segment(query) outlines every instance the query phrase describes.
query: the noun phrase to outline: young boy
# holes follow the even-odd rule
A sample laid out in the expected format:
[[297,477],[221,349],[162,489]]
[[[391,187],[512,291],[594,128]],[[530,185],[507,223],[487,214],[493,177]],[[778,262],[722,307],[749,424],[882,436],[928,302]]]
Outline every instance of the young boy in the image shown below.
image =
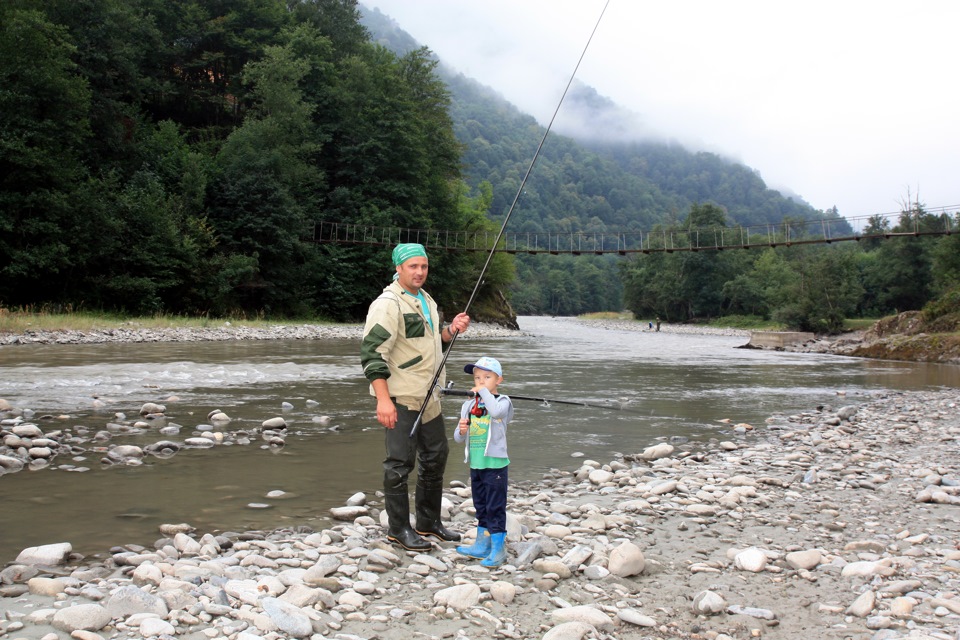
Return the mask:
[[509,460],[507,450],[506,429],[514,414],[512,402],[507,395],[498,395],[498,387],[503,381],[501,365],[495,358],[481,357],[476,363],[466,365],[463,371],[473,375],[475,397],[464,402],[461,409],[461,418],[454,434],[455,442],[465,442],[465,461],[469,464],[473,500],[478,521],[476,540],[472,546],[458,546],[457,550],[461,555],[481,559],[482,566],[497,567],[505,563],[506,510]]

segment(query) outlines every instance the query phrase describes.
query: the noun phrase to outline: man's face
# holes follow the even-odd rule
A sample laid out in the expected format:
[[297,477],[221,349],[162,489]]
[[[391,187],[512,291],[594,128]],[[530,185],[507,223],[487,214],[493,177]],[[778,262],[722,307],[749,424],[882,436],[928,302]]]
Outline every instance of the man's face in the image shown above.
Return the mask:
[[397,273],[399,274],[398,283],[408,292],[415,294],[420,290],[426,280],[428,273],[428,260],[426,257],[418,256],[409,259],[396,267]]

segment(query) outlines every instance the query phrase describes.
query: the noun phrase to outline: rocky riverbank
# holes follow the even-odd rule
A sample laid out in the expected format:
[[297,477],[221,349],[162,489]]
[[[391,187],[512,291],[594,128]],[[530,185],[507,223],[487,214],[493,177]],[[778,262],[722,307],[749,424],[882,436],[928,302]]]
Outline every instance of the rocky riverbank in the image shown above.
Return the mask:
[[[659,332],[669,334],[739,336],[749,338],[751,331],[732,328],[723,328],[692,324],[672,324],[662,323]],[[654,333],[657,329],[650,328],[649,324],[637,321],[619,320],[603,320],[583,319],[577,318],[578,322],[585,325],[606,330],[636,331]]]
[[[0,345],[49,344],[145,343],[150,342],[184,342],[252,340],[362,339],[362,324],[327,325],[305,324],[280,324],[267,327],[252,327],[236,326],[228,321],[218,326],[212,327],[145,328],[133,326],[111,329],[94,330],[28,331],[20,334],[0,333]],[[472,323],[470,329],[462,335],[461,339],[523,335],[519,331],[488,323]]]
[[929,362],[960,365],[960,334],[925,334],[908,335],[900,334],[879,336],[874,332],[857,331],[834,336],[819,337],[814,340],[783,348],[784,350],[798,352],[823,353],[856,357],[917,362]]
[[[793,415],[773,415],[762,425],[730,424],[720,437],[705,443],[665,442],[605,463],[583,460],[546,474],[541,480],[510,487],[509,564],[493,571],[457,554],[453,544],[438,545],[428,554],[405,553],[385,542],[380,496],[360,492],[332,513],[326,529],[231,532],[194,531],[188,522],[163,525],[153,546],[123,545],[98,558],[76,558],[68,542],[27,550],[0,572],[0,638],[187,638],[191,640],[282,638],[397,640],[413,638],[678,639],[814,638],[955,640],[960,624],[960,391],[881,394],[857,406],[824,407]],[[455,481],[444,492],[444,518],[467,533],[474,524],[469,488]]]
[[931,323],[925,322],[923,312],[910,311],[879,320],[868,330],[849,332],[834,336],[819,336],[813,340],[785,347],[786,351],[819,353],[879,359],[950,364],[960,364],[960,335],[955,314],[941,318]]

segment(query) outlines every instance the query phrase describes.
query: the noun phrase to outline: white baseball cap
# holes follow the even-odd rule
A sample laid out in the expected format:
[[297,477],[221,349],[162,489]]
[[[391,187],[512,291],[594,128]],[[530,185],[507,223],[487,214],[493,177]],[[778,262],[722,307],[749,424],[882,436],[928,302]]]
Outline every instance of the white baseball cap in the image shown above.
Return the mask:
[[466,373],[471,374],[474,372],[474,368],[478,368],[496,373],[501,378],[503,374],[501,364],[495,358],[489,357],[481,357],[476,362],[476,363],[465,365],[464,370]]

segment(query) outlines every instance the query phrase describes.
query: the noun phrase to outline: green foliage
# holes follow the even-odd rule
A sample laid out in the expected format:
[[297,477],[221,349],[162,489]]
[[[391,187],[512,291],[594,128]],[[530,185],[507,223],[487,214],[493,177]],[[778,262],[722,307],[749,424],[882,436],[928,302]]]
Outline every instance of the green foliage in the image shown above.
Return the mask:
[[[851,245],[840,247],[821,245],[764,249],[758,254],[725,251],[667,252],[643,255],[625,265],[622,272],[627,306],[639,317],[659,316],[671,322],[707,319],[733,314],[751,315],[782,324],[791,329],[827,333],[841,331],[845,317],[854,313],[864,294],[857,263],[859,248]],[[693,205],[687,221],[723,224],[722,210]]]
[[[390,246],[316,244],[314,233],[319,221],[418,229],[497,231],[511,210],[509,232],[548,233],[658,231],[671,242],[695,243],[734,225],[789,221],[795,243],[811,218],[840,218],[836,209],[821,212],[767,188],[757,172],[715,156],[662,144],[582,144],[552,132],[523,190],[521,184],[544,130],[534,120],[471,80],[444,72],[434,56],[373,11],[377,44],[371,43],[354,0],[11,0],[0,5],[0,303],[14,305],[88,306],[124,312],[323,317],[356,321],[391,276]],[[896,226],[879,217],[870,224],[875,233],[904,232],[918,236],[839,247],[653,253],[625,261],[612,256],[496,254],[487,266],[485,252],[446,252],[432,246],[430,290],[449,316],[474,299],[478,313],[494,313],[508,292],[518,313],[571,315],[624,308],[673,322],[736,314],[785,319],[792,327],[836,331],[846,315],[921,308],[936,294],[953,291],[960,280],[960,237],[919,236],[944,222],[910,202]],[[605,106],[598,95],[583,96],[591,110]]]
[[613,309],[622,308],[621,289],[617,271],[617,261],[614,257],[558,255],[517,255],[517,284],[510,302],[518,314],[578,315],[598,309]]
[[0,12],[0,179],[0,298],[16,304],[42,299],[57,299],[62,295],[61,276],[77,265],[73,252],[81,226],[88,222],[72,201],[72,193],[84,184],[87,174],[81,159],[82,149],[90,135],[89,121],[90,93],[88,82],[77,73],[77,65],[72,59],[77,50],[64,27],[51,23],[41,11],[18,9],[5,5]]
[[778,331],[784,329],[784,325],[755,315],[726,315],[711,321],[707,325],[719,328],[732,328],[761,331]]
[[960,317],[960,286],[955,286],[945,292],[939,297],[927,303],[923,309],[923,318],[926,323],[932,323],[937,320],[946,316]]
[[[931,253],[934,290],[940,292],[950,290],[960,284],[960,235],[950,235],[938,239],[932,248]],[[960,222],[960,214],[956,214],[955,224]]]
[[[657,315],[670,322],[688,321],[696,318],[707,319],[722,315],[729,304],[727,298],[732,291],[725,291],[727,283],[735,279],[742,266],[743,259],[735,253],[712,251],[676,251],[642,255],[623,268],[626,305],[639,317]],[[676,232],[686,237],[691,235],[688,230],[701,227],[725,226],[726,212],[714,204],[698,204],[692,205],[684,221],[661,227],[655,227],[654,231]],[[736,295],[744,296],[752,284],[742,281],[727,288],[739,288]]]
[[820,333],[837,333],[843,329],[845,316],[852,315],[863,292],[856,269],[855,247],[820,247],[814,250],[798,251],[800,258],[793,263],[800,277],[788,291],[792,300],[773,313],[774,319],[784,322],[790,329]]
[[[375,275],[388,270],[390,248],[319,246],[313,242],[315,224],[323,219],[430,228],[456,228],[485,219],[486,210],[458,207],[460,150],[448,112],[449,96],[429,52],[420,48],[400,57],[370,43],[352,0],[312,0],[289,5],[279,0],[80,0],[15,0],[0,7],[0,299],[6,304],[75,303],[135,313],[169,312],[322,316],[356,320],[389,278]],[[478,270],[472,257],[437,255],[436,269],[466,276]],[[436,294],[447,306],[467,300],[469,284],[437,277],[431,285],[457,285]],[[503,289],[513,276],[510,260],[497,259],[488,274],[490,284]]]

